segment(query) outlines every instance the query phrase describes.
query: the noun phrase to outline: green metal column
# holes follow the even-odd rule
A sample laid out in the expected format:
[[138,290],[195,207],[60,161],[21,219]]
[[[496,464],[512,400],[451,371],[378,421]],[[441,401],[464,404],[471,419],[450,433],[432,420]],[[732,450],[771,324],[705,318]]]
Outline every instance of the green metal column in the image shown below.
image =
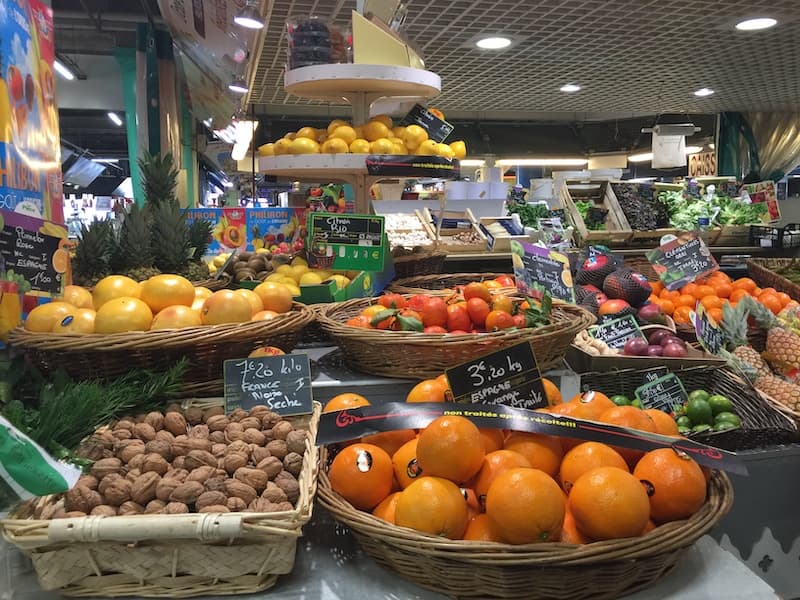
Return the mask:
[[123,96],[125,107],[125,120],[129,161],[133,192],[135,200],[141,205],[144,200],[141,175],[138,165],[138,158],[139,154],[137,137],[136,90],[136,50],[132,48],[116,47],[114,53],[115,58],[120,67],[122,76]]

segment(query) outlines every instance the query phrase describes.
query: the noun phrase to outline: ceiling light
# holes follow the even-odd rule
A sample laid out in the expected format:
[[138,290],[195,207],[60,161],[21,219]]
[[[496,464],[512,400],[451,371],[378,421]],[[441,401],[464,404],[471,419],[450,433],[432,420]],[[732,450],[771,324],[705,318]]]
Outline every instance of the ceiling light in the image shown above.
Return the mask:
[[773,18],[765,17],[763,18],[755,18],[742,21],[736,24],[736,29],[742,31],[756,31],[770,28],[776,25],[778,21]]
[[495,163],[496,166],[582,166],[588,164],[588,159],[580,158],[514,158],[498,160]]
[[695,91],[694,95],[698,97],[707,97],[712,95],[715,93],[713,89],[707,88],[702,88]]
[[685,149],[685,153],[688,155],[697,153],[702,152],[703,148],[702,146],[687,146]]
[[53,66],[57,73],[65,79],[70,81],[75,79],[75,74],[71,70],[58,60],[57,59],[53,61]]
[[476,46],[482,49],[495,50],[506,48],[512,44],[512,40],[506,37],[486,37],[480,39],[475,42]]
[[108,112],[107,115],[110,120],[116,125],[121,127],[123,123],[121,118],[114,112]]
[[249,88],[242,78],[236,78],[228,84],[228,89],[231,91],[238,94],[246,94],[249,90]]
[[265,25],[263,18],[260,13],[258,7],[258,2],[255,0],[247,0],[245,5],[234,17],[234,23],[242,27],[249,29],[262,29]]
[[105,163],[114,164],[119,163],[119,159],[117,158],[93,158],[92,161],[98,163]]
[[648,152],[646,153],[642,153],[628,156],[628,162],[645,162],[653,160],[653,152]]
[[460,166],[465,167],[481,167],[485,165],[486,161],[482,159],[464,159],[459,161]]
[[568,84],[561,87],[559,91],[567,93],[572,93],[577,92],[581,90],[581,86],[574,84]]

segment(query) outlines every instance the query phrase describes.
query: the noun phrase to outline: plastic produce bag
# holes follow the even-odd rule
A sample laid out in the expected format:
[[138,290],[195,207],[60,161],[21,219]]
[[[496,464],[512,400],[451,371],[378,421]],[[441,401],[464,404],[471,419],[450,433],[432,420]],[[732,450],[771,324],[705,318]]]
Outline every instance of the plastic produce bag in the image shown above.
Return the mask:
[[0,512],[8,511],[20,502],[36,497],[65,492],[74,486],[81,474],[80,470],[76,467],[58,462],[27,436],[14,427],[0,415]]

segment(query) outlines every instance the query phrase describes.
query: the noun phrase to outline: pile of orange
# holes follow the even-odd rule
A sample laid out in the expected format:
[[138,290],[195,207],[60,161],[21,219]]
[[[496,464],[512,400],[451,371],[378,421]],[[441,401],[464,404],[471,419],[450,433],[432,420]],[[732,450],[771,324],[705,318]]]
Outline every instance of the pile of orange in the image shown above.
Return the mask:
[[775,314],[790,306],[799,304],[789,296],[770,287],[761,289],[751,278],[745,277],[734,280],[720,270],[709,276],[685,285],[677,290],[668,291],[660,281],[650,282],[652,289],[649,301],[660,306],[664,313],[671,316],[677,324],[690,324],[690,313],[695,310],[697,303],[702,304],[708,315],[718,322],[722,322],[723,316],[722,306],[727,303],[734,307],[743,296],[750,296],[754,298]]
[[[467,418],[446,415],[433,420],[425,429],[379,433],[338,446],[328,471],[331,487],[357,509],[369,512],[388,523],[445,538],[518,544],[558,541],[575,544],[645,535],[659,524],[688,518],[703,506],[706,500],[707,480],[703,470],[687,455],[669,448],[643,453],[596,443],[531,433],[480,429]],[[678,435],[672,418],[629,406],[618,407],[602,393],[588,392],[561,403],[557,387],[548,390],[551,413],[586,418],[667,435]],[[326,404],[324,412],[368,405],[368,399],[355,394],[342,394]],[[436,379],[408,397],[431,402],[447,380]]]

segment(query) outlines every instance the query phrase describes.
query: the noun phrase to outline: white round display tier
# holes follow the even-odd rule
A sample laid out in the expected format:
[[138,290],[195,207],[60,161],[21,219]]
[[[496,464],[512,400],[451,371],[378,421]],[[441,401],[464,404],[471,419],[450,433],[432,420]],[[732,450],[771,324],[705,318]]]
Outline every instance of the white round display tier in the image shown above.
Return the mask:
[[437,96],[441,90],[441,78],[434,72],[408,67],[381,65],[355,64],[345,63],[307,66],[285,71],[284,88],[288,93],[304,98],[322,100],[335,100],[348,99],[357,94],[367,94],[374,98],[389,97],[406,97],[429,98]]
[[259,167],[261,172],[271,175],[300,179],[318,178],[322,181],[339,177],[344,177],[367,174],[366,163],[366,154],[357,154],[344,153],[340,154],[308,154],[259,157]]

